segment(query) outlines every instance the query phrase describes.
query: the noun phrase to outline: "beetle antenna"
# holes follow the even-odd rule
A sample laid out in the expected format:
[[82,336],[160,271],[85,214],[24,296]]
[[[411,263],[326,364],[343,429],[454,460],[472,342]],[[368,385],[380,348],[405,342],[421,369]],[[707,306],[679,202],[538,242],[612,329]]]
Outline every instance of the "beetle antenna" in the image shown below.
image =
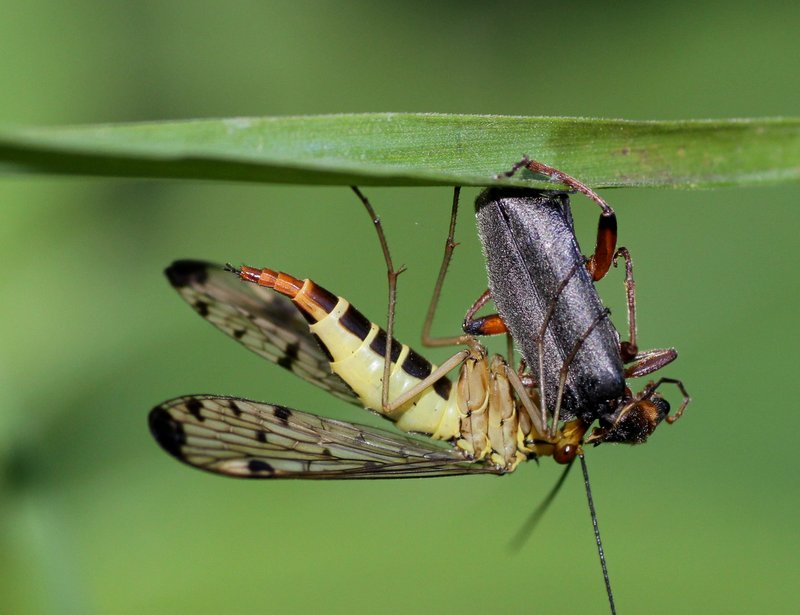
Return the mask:
[[610,607],[612,615],[616,615],[616,610],[603,547],[602,543],[595,509],[592,496],[587,466],[583,454],[579,455],[583,474],[585,489],[589,508],[600,561]]
[[524,544],[528,541],[538,524],[544,516],[557,495],[560,491],[574,463],[571,462],[565,466],[560,477],[543,500],[539,504],[520,528],[514,535],[509,545],[509,549],[515,552],[519,551]]

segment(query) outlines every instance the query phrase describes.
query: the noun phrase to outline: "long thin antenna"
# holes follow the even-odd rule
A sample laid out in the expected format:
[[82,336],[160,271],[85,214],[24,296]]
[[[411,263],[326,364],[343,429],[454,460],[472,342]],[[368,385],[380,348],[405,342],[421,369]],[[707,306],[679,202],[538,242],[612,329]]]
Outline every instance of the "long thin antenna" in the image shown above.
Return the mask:
[[564,469],[558,480],[551,489],[545,498],[543,499],[516,533],[509,544],[509,548],[515,552],[520,550],[530,537],[557,495],[560,491],[570,471],[574,464],[571,461]]
[[592,496],[587,466],[585,461],[584,454],[579,455],[583,474],[585,489],[598,551],[608,598],[612,615],[616,615],[616,610],[603,547],[602,543],[595,509]]

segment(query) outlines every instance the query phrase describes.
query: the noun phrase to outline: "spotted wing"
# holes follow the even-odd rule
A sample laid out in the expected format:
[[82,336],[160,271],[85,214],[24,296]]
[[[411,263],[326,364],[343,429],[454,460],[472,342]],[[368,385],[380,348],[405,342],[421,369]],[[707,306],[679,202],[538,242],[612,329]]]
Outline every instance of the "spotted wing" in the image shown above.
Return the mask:
[[231,397],[192,395],[170,400],[154,408],[149,415],[150,430],[160,445],[178,460],[206,471],[241,478],[273,478],[348,479],[427,477],[503,472],[489,463],[471,461],[457,448],[440,446],[383,430],[322,417],[281,406]]
[[310,332],[307,322],[288,298],[275,292],[257,285],[244,283],[235,275],[212,263],[190,260],[175,261],[164,271],[171,284],[179,293],[203,318],[257,354],[291,371],[300,377],[349,402],[361,405],[350,387],[330,370],[329,359]]

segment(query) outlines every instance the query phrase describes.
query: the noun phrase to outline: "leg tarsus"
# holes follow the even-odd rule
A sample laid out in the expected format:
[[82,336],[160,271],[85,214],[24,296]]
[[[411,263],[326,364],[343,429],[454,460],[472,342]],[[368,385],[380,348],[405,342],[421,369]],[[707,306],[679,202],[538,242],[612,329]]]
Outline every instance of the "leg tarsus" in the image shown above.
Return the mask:
[[530,158],[526,154],[519,162],[515,163],[509,171],[497,175],[496,178],[511,177],[515,175],[518,171],[524,168],[535,174],[546,176],[549,180],[563,184],[569,188],[583,194],[596,203],[603,211],[603,216],[613,216],[615,211],[595,192],[582,182],[571,176],[555,168]]

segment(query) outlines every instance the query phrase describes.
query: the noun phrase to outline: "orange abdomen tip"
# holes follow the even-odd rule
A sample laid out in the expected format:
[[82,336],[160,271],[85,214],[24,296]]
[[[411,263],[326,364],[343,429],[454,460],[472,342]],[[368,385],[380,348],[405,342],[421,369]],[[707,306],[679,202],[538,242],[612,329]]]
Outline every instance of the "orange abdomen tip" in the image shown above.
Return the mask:
[[277,272],[267,268],[259,269],[246,266],[242,266],[240,270],[240,278],[246,281],[270,288],[272,288],[278,292],[291,298],[294,298],[303,286],[304,282],[295,278],[288,274]]

